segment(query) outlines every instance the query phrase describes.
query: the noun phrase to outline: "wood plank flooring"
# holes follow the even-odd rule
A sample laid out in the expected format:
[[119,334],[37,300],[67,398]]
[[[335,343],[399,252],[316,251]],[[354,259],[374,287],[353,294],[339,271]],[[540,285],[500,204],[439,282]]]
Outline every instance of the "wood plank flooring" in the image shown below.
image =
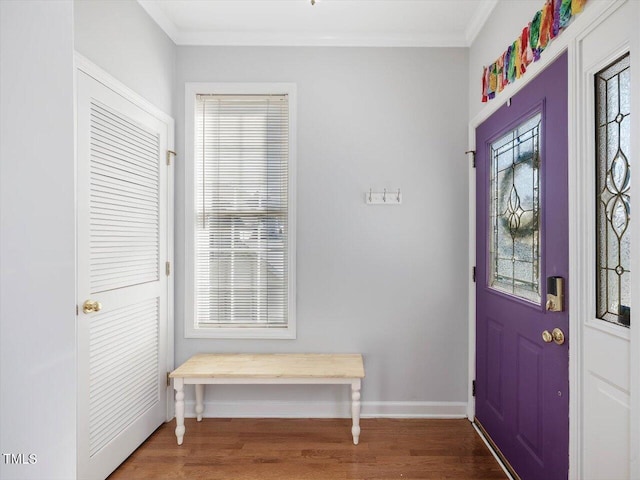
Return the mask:
[[175,421],[163,425],[110,476],[109,480],[161,479],[253,480],[430,479],[503,479],[507,478],[468,420],[361,419],[361,442],[357,447],[352,444],[349,419],[220,419],[206,418],[201,422],[186,418],[186,432],[183,446],[178,446],[174,435]]

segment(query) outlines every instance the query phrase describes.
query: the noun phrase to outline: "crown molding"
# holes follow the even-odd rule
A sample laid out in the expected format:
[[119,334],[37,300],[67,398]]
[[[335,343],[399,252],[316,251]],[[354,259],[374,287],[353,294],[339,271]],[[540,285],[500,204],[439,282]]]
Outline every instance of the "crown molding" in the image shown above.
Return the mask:
[[312,46],[323,47],[327,46],[364,47],[469,47],[473,42],[496,6],[499,0],[481,0],[478,14],[473,19],[464,32],[440,34],[418,33],[419,34],[387,33],[372,34],[295,32],[243,31],[186,31],[178,27],[166,14],[157,1],[151,0],[137,0],[150,17],[155,21],[176,45],[187,46]]
[[466,41],[462,36],[453,34],[447,35],[389,35],[327,34],[321,34],[290,32],[179,32],[174,40],[177,45],[214,46],[314,46],[323,47],[329,46],[354,47],[467,47]]
[[169,37],[175,44],[180,44],[178,41],[181,33],[179,28],[175,24],[165,13],[157,1],[151,0],[137,0],[138,2],[147,13],[160,27]]
[[476,15],[472,19],[465,32],[465,36],[466,46],[470,47],[473,43],[499,2],[499,0],[483,0]]

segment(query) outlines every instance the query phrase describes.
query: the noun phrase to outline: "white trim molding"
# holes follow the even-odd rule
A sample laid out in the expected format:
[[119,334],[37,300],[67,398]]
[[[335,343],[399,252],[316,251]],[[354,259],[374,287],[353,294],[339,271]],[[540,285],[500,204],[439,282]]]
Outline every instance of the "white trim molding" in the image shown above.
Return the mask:
[[[583,60],[582,42],[603,22],[616,12],[626,1],[606,2],[581,30],[575,34],[569,47],[569,73],[570,77],[569,116],[571,120],[569,134],[569,180],[570,272],[569,295],[572,300],[569,307],[571,344],[570,355],[570,479],[581,479],[590,472],[585,465],[585,454],[594,453],[585,451],[585,412],[584,405],[586,391],[584,377],[586,368],[585,355],[586,337],[589,329],[629,340],[629,331],[595,320],[595,263],[595,236],[585,236],[584,231],[595,231],[595,222],[593,202],[595,187],[595,170],[584,166],[594,165],[593,154],[595,147],[593,124],[595,109],[593,102],[593,76],[602,68],[630,49],[628,43],[610,46],[608,59],[601,59],[598,64],[586,65]],[[630,453],[638,448],[632,437],[630,445]],[[631,362],[631,375],[640,370]],[[637,290],[639,283],[634,281],[632,288]],[[632,474],[629,478],[638,478],[638,474]],[[633,473],[633,454],[630,467]],[[635,233],[638,227],[632,223]]]
[[[402,31],[398,28],[388,31],[378,28],[368,32],[360,32],[353,30],[334,31],[329,29],[314,31],[302,29],[275,29],[259,31],[234,28],[227,30],[221,28],[205,30],[187,29],[176,23],[156,0],[138,0],[138,2],[147,13],[176,45],[227,46],[320,46],[351,47],[469,47],[479,33],[497,4],[499,0],[476,0],[479,4],[476,14],[470,19],[465,28],[450,32]],[[353,13],[353,7],[342,6],[342,16],[347,11]],[[354,1],[349,2],[342,0],[345,5],[349,3],[357,5]],[[308,9],[319,7],[309,5]],[[392,4],[394,0],[384,0]],[[291,14],[291,9],[285,11]]]
[[168,124],[170,128],[171,132],[169,139],[169,147],[173,150],[174,132],[175,121],[171,116],[147,100],[140,94],[131,89],[87,58],[75,51],[74,58],[74,64],[76,69],[82,71],[106,86],[126,99],[145,111]]
[[[632,284],[631,296],[636,318],[635,324],[631,329],[631,344],[630,395],[631,399],[630,406],[631,415],[630,448],[630,478],[640,478],[640,332],[639,311],[640,287],[639,274],[635,273],[633,278],[637,279]],[[632,135],[631,149],[637,162],[640,157],[640,138],[637,119],[640,115],[640,70],[637,66],[631,69],[631,93],[631,110],[635,115],[632,121],[636,134]],[[640,57],[640,29],[636,28],[630,37],[630,48],[632,61],[637,65]],[[631,188],[635,195],[635,203],[640,197],[640,175],[637,174],[638,170],[636,165],[636,175],[632,176],[631,183]],[[635,239],[635,252],[640,251],[637,247],[640,236],[640,224],[637,218],[632,225],[631,238]],[[632,255],[632,271],[640,272],[640,254]],[[636,25],[640,25],[640,8],[637,8]]]
[[[228,402],[205,401],[203,418],[351,418],[351,401],[338,402],[334,401],[311,402],[297,401],[238,401]],[[361,402],[361,418],[424,418],[441,419],[466,418],[466,402],[383,402]],[[195,400],[185,401],[185,418],[196,418],[195,405]]]
[[486,0],[478,7],[478,11],[465,30],[466,46],[471,46],[480,32],[493,11],[498,4],[498,0]]
[[469,191],[468,195],[469,207],[469,220],[468,233],[469,237],[468,250],[469,273],[468,278],[468,290],[469,294],[468,305],[469,332],[468,335],[468,384],[467,407],[467,417],[472,423],[475,419],[475,398],[473,390],[473,382],[475,382],[476,372],[476,330],[475,326],[476,316],[476,281],[478,280],[473,278],[473,273],[476,266],[476,168],[474,168],[475,156],[475,127],[469,129],[469,150],[472,158],[468,158],[468,166],[469,170],[468,179]]
[[459,35],[453,34],[438,34],[404,35],[400,34],[368,35],[343,34],[339,35],[324,35],[301,32],[297,33],[271,32],[266,33],[244,32],[180,32],[177,36],[175,41],[176,45],[202,46],[292,46],[303,47],[307,46],[326,47],[468,47],[466,40]]

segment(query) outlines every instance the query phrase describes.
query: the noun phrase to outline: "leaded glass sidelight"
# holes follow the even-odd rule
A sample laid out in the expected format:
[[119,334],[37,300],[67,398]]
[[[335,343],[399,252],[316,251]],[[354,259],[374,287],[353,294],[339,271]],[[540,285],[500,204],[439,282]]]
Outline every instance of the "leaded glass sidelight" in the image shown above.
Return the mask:
[[540,233],[539,229],[540,201],[539,175],[540,169],[540,152],[541,114],[538,113],[490,145],[491,168],[490,191],[491,202],[490,217],[490,276],[489,283],[491,288],[534,302],[540,302]]
[[597,290],[596,313],[598,318],[626,326],[630,326],[630,262],[631,242],[629,225],[631,217],[630,211],[630,57],[627,53],[612,64],[595,75],[596,129],[596,199],[597,253],[596,264],[597,272],[596,283]]

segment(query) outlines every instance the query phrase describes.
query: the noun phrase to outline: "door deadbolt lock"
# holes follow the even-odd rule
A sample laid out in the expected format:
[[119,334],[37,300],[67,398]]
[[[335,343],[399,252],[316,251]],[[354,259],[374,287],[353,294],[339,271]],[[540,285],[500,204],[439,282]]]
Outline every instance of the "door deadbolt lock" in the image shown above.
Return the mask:
[[101,310],[102,306],[100,302],[91,300],[88,300],[84,302],[83,307],[83,312],[86,314],[97,312]]
[[547,277],[547,293],[546,310],[549,311],[560,312],[564,310],[564,282],[562,277],[557,276]]

